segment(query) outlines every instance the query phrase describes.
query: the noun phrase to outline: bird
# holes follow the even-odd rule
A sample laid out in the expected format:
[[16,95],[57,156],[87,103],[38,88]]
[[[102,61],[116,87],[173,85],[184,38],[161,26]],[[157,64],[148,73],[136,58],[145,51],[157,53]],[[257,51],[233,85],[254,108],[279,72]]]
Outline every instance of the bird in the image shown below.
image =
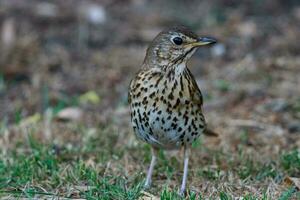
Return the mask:
[[179,192],[180,195],[184,195],[186,191],[186,186],[188,170],[188,165],[191,148],[191,144],[202,134],[209,133],[202,110],[203,101],[203,97],[194,77],[187,66],[187,62],[199,47],[213,45],[218,41],[212,37],[200,37],[185,26],[176,26],[164,30],[155,37],[147,49],[145,57],[141,67],[129,84],[128,101],[130,107],[131,123],[135,134],[137,138],[151,145],[152,156],[150,166],[148,170],[144,187],[147,189],[151,186],[153,170],[156,163],[158,151],[161,149],[165,150],[184,149],[184,161],[182,182]]

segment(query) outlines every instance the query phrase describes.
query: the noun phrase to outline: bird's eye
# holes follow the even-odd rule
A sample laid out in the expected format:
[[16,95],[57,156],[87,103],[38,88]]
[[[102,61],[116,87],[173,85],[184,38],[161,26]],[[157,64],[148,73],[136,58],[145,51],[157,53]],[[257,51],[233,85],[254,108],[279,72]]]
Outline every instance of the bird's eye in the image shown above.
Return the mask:
[[174,37],[176,38],[173,38],[173,42],[177,45],[181,45],[183,42],[182,38],[178,37]]

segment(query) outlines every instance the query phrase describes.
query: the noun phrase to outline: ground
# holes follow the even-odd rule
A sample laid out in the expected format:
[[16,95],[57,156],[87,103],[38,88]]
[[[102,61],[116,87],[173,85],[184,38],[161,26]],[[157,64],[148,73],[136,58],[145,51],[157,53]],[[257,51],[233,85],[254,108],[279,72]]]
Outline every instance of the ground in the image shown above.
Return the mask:
[[76,1],[0,0],[1,51],[0,62],[0,199],[27,198],[32,199],[49,198],[116,199],[182,199],[177,194],[182,175],[183,161],[182,152],[161,152],[154,173],[152,189],[143,190],[143,184],[151,156],[150,147],[135,138],[130,123],[127,96],[129,82],[141,65],[148,44],[160,30],[176,24],[183,24],[190,27],[200,35],[214,36],[220,41],[215,47],[199,49],[188,64],[204,96],[204,111],[209,127],[218,133],[218,137],[202,136],[193,146],[189,170],[187,199],[300,199],[300,75],[300,47],[299,43],[300,29],[300,5],[298,1],[228,1],[105,1]]

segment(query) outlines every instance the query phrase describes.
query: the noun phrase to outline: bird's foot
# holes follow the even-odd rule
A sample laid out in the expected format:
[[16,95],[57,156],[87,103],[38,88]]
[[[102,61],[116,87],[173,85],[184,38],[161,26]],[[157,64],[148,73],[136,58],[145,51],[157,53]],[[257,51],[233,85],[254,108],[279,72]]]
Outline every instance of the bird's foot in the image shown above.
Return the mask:
[[185,197],[186,193],[186,189],[185,188],[181,188],[179,192],[179,194],[181,197]]
[[144,185],[144,189],[149,189],[151,186],[151,181],[147,180],[146,181]]

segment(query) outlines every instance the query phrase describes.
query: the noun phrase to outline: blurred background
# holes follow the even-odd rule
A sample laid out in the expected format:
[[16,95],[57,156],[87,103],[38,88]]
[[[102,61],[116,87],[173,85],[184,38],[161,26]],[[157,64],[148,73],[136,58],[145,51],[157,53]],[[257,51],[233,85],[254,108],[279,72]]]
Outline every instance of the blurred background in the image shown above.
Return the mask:
[[[160,31],[168,27],[180,24],[188,26],[198,34],[216,37],[220,42],[213,47],[199,49],[188,63],[205,98],[204,110],[209,126],[221,135],[216,139],[204,139],[203,144],[212,149],[220,149],[224,152],[237,152],[242,144],[245,150],[258,155],[262,160],[266,158],[275,158],[283,151],[299,148],[300,142],[300,2],[296,0],[237,1],[233,0],[187,1],[108,0],[98,1],[53,0],[49,1],[29,0],[0,0],[0,121],[1,125],[0,144],[8,152],[31,133],[42,142],[53,144],[58,151],[72,145],[81,148],[87,147],[90,151],[98,145],[106,146],[127,148],[138,144],[133,135],[130,124],[127,96],[129,82],[141,66],[147,46]],[[114,153],[107,150],[102,154],[95,150],[100,156],[106,155],[109,159]],[[84,138],[95,143],[84,142]],[[131,159],[138,160],[138,156]],[[299,168],[295,173],[299,175]]]

